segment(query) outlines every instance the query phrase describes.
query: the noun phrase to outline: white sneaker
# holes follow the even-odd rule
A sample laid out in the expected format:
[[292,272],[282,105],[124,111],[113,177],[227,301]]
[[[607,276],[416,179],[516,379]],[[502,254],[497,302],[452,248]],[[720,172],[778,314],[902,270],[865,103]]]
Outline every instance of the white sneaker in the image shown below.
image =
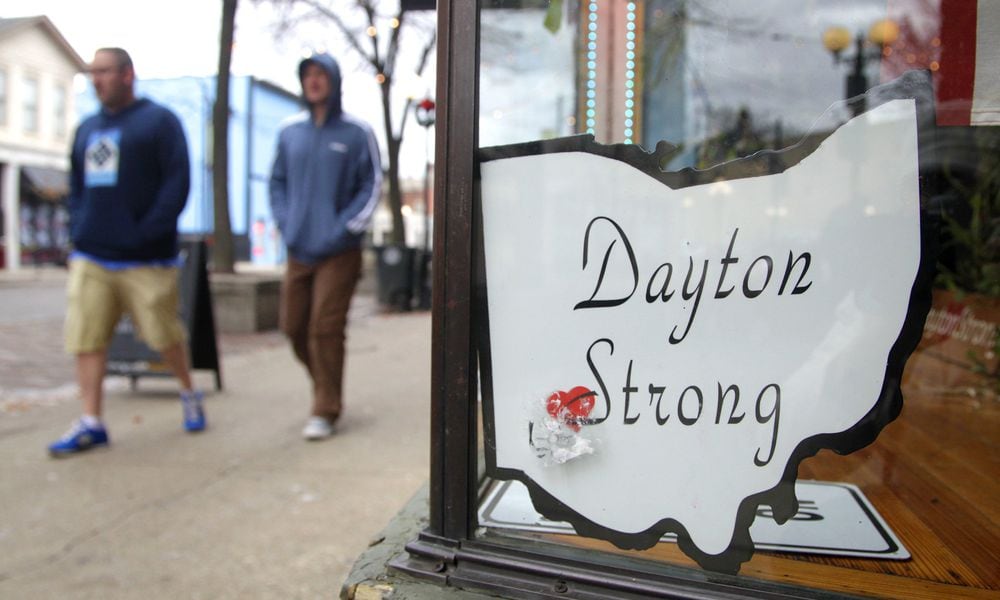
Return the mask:
[[302,432],[303,437],[307,440],[313,441],[317,440],[321,440],[331,436],[333,432],[331,423],[326,418],[314,416],[309,419]]

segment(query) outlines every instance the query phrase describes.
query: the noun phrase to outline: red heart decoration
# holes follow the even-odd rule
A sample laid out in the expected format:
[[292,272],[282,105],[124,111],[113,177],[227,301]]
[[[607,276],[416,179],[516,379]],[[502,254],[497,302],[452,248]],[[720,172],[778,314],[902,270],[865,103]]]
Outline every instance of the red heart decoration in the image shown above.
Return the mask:
[[576,386],[567,391],[559,390],[553,393],[547,398],[546,405],[547,412],[554,418],[561,421],[574,431],[580,431],[580,425],[589,415],[595,404],[596,393],[583,386]]

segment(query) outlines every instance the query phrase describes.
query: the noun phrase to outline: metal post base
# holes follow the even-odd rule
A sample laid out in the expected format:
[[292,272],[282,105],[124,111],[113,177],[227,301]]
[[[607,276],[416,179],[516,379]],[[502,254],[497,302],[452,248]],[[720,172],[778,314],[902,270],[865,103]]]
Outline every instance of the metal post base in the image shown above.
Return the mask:
[[[641,570],[642,561],[625,558],[615,560],[618,564],[602,568],[563,556],[554,556],[476,541],[460,543],[422,532],[417,539],[406,545],[406,553],[394,557],[389,563],[390,569],[437,585],[484,591],[515,599],[563,599],[570,598],[587,600],[610,599],[622,600],[664,598],[692,600],[757,598],[762,599],[806,598],[815,600],[850,597],[822,591],[769,583],[730,576],[659,565],[656,573]],[[627,568],[627,562],[635,563],[636,569]],[[545,545],[539,544],[539,551],[544,551]]]

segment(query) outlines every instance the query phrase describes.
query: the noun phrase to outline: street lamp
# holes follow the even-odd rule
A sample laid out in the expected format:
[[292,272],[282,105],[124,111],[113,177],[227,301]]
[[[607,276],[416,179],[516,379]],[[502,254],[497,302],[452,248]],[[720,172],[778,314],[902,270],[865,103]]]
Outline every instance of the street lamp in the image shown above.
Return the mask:
[[891,19],[882,19],[871,25],[866,38],[859,32],[854,39],[855,47],[854,56],[842,56],[843,51],[851,44],[851,34],[846,28],[838,26],[828,28],[822,35],[823,46],[832,53],[835,64],[851,64],[852,68],[847,76],[845,94],[853,115],[856,116],[864,112],[866,105],[864,94],[868,88],[868,82],[864,72],[864,64],[869,61],[880,60],[888,46],[895,42],[899,35],[899,26]]
[[417,123],[425,128],[425,162],[424,185],[424,213],[423,250],[419,266],[419,307],[423,309],[430,308],[431,304],[429,276],[431,255],[430,250],[430,189],[429,184],[431,164],[429,151],[426,147],[428,138],[426,134],[435,122],[435,103],[430,97],[426,97],[416,104],[414,110]]
[[[426,147],[426,143],[428,139],[425,133],[425,162],[424,185],[424,210],[425,216],[424,239],[424,250],[429,251],[429,225],[430,211],[429,178],[431,165],[429,151]],[[428,130],[435,122],[435,103],[431,98],[427,97],[415,105],[415,117],[418,124]]]

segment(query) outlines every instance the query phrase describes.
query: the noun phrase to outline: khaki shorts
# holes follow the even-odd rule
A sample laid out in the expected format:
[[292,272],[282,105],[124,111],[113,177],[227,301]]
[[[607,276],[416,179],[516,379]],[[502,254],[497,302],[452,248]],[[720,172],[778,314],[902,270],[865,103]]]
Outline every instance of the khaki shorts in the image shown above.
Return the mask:
[[92,352],[107,349],[116,325],[124,313],[129,314],[140,338],[154,351],[161,351],[186,339],[185,329],[179,317],[178,269],[174,267],[137,267],[120,270],[109,270],[88,260],[79,258],[71,261],[67,286],[68,304],[65,326],[65,349],[72,354]]

